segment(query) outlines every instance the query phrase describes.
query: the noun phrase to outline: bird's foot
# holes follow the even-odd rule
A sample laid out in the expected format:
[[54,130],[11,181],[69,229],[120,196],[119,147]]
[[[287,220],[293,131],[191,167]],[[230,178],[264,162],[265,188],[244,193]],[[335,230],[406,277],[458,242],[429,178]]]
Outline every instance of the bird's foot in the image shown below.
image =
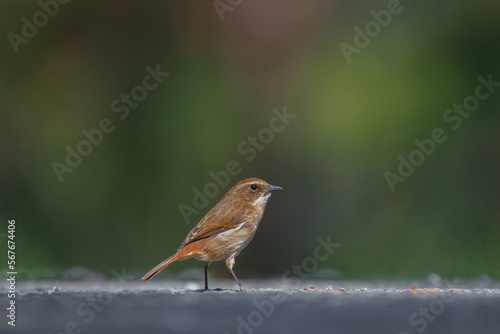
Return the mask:
[[224,291],[226,290],[219,288],[215,288],[217,289],[203,289],[189,290],[185,291],[188,292],[194,292],[198,293],[209,292],[215,292]]

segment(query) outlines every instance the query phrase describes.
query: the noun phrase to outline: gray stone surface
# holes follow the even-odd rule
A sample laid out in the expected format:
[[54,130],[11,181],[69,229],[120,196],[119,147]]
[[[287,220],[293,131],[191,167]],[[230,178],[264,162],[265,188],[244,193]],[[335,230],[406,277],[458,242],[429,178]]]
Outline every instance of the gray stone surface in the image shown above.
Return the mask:
[[201,287],[201,280],[186,281],[157,279],[147,282],[125,279],[120,280],[17,282],[16,301],[16,327],[7,326],[6,310],[8,286],[3,281],[0,287],[0,302],[3,314],[0,325],[0,333],[230,333],[454,333],[500,333],[500,282],[484,279],[469,281],[447,281],[431,276],[427,281],[417,282],[418,291],[412,291],[412,282],[377,282],[325,281],[243,280],[248,293],[240,293],[235,282],[228,280],[210,280],[211,287],[224,287],[222,291],[205,292],[189,291]]

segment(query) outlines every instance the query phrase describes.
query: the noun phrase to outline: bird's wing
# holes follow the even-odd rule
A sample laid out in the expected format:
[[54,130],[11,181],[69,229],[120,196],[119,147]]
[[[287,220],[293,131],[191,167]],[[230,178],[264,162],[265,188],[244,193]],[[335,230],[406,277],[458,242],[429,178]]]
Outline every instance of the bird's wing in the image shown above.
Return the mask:
[[180,246],[177,251],[179,251],[187,245],[198,240],[204,239],[237,227],[245,221],[248,214],[247,210],[243,208],[238,210],[234,210],[234,214],[227,214],[227,212],[221,212],[216,206],[206,214],[204,218],[191,230],[189,234]]

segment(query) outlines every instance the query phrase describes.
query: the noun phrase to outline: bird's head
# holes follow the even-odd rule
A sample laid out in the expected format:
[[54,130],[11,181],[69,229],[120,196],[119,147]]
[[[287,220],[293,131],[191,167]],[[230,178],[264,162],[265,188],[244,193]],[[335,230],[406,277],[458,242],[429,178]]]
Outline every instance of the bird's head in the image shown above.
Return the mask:
[[236,184],[229,192],[233,196],[237,196],[250,204],[255,205],[265,205],[270,196],[273,191],[283,190],[283,188],[279,186],[272,185],[263,180],[256,178],[249,178],[241,181]]

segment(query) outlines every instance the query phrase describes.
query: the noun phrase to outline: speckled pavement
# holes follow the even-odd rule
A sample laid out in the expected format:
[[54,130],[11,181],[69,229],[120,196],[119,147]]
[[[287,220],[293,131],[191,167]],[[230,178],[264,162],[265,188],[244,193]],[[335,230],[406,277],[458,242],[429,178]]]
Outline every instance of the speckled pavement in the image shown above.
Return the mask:
[[435,277],[421,282],[403,281],[321,281],[243,280],[247,293],[240,293],[233,280],[210,280],[211,287],[224,288],[220,291],[200,292],[201,280],[158,280],[145,282],[129,277],[123,279],[88,281],[18,281],[16,287],[16,327],[8,325],[8,286],[4,279],[0,286],[0,303],[3,315],[0,324],[0,333],[72,333],[245,333],[381,333],[385,334],[428,333],[467,333],[500,334],[500,282],[488,279],[447,281]]

